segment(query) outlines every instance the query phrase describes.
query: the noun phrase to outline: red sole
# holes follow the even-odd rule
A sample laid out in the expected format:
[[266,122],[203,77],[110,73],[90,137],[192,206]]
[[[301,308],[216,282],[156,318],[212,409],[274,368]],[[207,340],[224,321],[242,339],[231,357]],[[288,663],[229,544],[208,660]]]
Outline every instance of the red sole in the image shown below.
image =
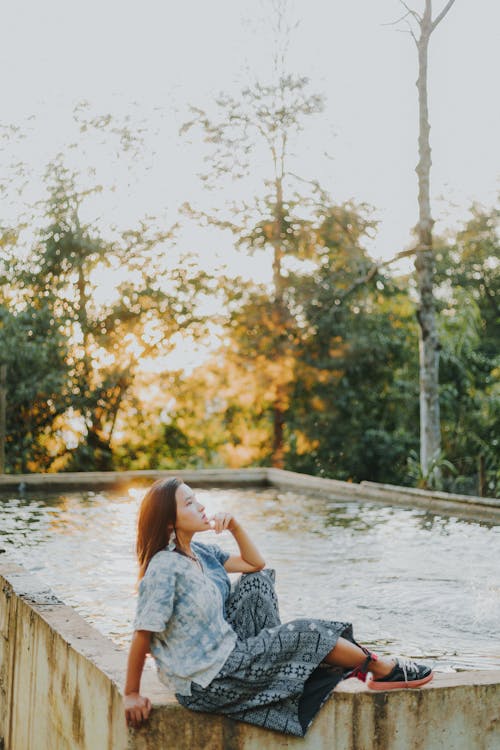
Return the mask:
[[434,673],[432,672],[422,679],[409,682],[382,682],[371,680],[367,680],[366,684],[369,689],[376,690],[406,689],[417,688],[427,683],[433,679]]

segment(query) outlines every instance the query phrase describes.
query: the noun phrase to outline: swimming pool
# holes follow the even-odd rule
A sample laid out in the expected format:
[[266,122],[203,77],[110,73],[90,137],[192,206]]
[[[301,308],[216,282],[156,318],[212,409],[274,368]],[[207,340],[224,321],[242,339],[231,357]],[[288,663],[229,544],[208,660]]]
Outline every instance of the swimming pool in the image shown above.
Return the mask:
[[[353,621],[356,638],[379,652],[423,658],[440,671],[500,667],[499,625],[500,619],[500,527],[487,522],[478,522],[379,504],[332,500],[269,488],[242,489],[198,489],[197,495],[211,513],[225,508],[237,516],[261,550],[269,567],[276,568],[282,621],[307,616]],[[115,642],[127,646],[135,607],[135,580],[134,537],[136,516],[143,490],[131,489],[127,494],[86,492],[55,495],[5,496],[0,502],[0,545],[12,559],[38,575],[61,598]],[[215,541],[228,550],[236,549],[228,531],[218,537],[210,531],[197,536],[200,541]]]

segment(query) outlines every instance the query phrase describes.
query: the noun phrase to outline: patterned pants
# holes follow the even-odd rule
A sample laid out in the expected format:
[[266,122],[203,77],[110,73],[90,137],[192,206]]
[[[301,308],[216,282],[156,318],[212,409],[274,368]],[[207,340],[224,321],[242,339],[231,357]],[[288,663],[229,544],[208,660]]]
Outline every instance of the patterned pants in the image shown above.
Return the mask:
[[314,717],[340,680],[347,674],[348,670],[326,665],[323,661],[341,636],[355,643],[350,623],[316,619],[297,619],[283,625],[280,620],[277,597],[274,587],[274,570],[266,569],[260,572],[242,575],[232,589],[226,604],[226,618],[238,635],[235,647],[217,676],[204,688],[192,682],[192,696],[177,695],[178,702],[193,710],[225,714],[232,718],[297,736],[304,736]]

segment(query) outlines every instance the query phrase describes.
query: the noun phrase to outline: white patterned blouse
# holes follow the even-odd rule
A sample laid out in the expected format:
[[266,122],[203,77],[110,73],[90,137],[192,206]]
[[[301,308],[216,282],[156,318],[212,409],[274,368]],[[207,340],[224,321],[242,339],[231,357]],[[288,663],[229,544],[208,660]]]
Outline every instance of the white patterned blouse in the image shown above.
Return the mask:
[[133,625],[134,630],[151,630],[151,653],[155,660],[158,676],[161,682],[181,695],[191,695],[191,681],[205,688],[219,672],[233,649],[237,639],[236,633],[224,618],[224,604],[220,588],[208,573],[206,562],[203,573],[189,558],[165,548],[154,555],[139,586],[136,613]]

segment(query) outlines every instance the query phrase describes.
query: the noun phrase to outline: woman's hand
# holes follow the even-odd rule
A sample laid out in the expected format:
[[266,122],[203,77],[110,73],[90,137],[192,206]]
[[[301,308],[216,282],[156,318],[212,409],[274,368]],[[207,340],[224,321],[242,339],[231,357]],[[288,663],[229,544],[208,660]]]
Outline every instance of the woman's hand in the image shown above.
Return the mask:
[[239,572],[243,573],[254,572],[261,570],[265,567],[265,561],[242,526],[237,521],[232,514],[224,512],[220,512],[215,515],[211,521],[211,527],[216,533],[220,533],[226,529],[232,533],[240,551],[240,555],[230,555],[223,566],[227,572]]
[[149,699],[140,695],[139,693],[130,693],[124,696],[123,699],[125,710],[125,715],[127,726],[132,727],[136,729],[140,727],[143,721],[147,720],[151,710],[151,703]]
[[227,529],[228,530],[233,533],[239,528],[239,525],[235,518],[232,514],[224,512],[219,512],[213,516],[210,520],[210,525],[212,529],[218,534]]

